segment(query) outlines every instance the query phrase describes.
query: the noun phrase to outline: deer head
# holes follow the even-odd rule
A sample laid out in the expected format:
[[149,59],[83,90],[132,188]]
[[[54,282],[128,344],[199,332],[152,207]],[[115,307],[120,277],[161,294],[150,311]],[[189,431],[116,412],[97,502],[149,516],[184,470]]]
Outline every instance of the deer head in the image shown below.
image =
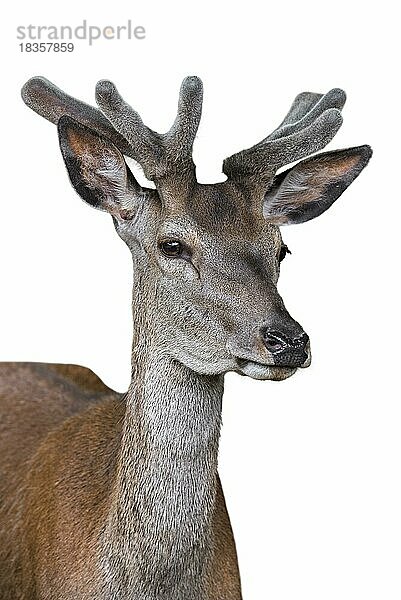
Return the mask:
[[[134,348],[142,343],[152,346],[200,374],[220,374],[232,370],[259,379],[283,379],[310,363],[309,338],[300,325],[289,315],[277,290],[280,265],[288,250],[282,240],[279,226],[305,222],[325,212],[363,170],[372,154],[368,145],[309,156],[327,145],[341,126],[345,93],[335,88],[326,94],[303,93],[297,96],[280,126],[259,143],[226,159],[222,168],[228,180],[214,185],[198,184],[192,157],[192,149],[201,116],[202,84],[198,77],[188,77],[182,82],[176,119],[167,134],[159,134],[145,126],[138,113],[125,102],[111,81],[99,81],[95,95],[100,110],[73,99],[43,78],[30,79],[21,93],[27,105],[58,126],[61,151],[73,186],[85,202],[112,215],[116,230],[131,250],[135,267],[134,304],[137,332]],[[128,168],[123,155],[129,156],[140,164],[147,178],[155,183],[155,189],[141,187]],[[299,159],[305,159],[284,171],[276,173],[281,167]]]

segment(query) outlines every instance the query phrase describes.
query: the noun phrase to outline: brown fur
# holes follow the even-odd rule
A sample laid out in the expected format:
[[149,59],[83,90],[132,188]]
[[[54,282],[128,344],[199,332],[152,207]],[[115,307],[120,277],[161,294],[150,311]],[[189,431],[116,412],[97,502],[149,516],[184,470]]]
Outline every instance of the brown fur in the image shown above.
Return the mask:
[[[2,416],[0,428],[0,599],[5,600],[34,600],[38,598],[81,598],[90,596],[92,590],[85,587],[96,571],[95,551],[112,495],[125,410],[124,396],[110,389],[90,370],[79,366],[30,363],[2,363],[0,367],[0,408]],[[241,596],[235,545],[222,491],[219,483],[213,522],[214,556],[208,580],[209,598],[215,600],[239,600]],[[51,596],[46,594],[46,588],[54,590]]]

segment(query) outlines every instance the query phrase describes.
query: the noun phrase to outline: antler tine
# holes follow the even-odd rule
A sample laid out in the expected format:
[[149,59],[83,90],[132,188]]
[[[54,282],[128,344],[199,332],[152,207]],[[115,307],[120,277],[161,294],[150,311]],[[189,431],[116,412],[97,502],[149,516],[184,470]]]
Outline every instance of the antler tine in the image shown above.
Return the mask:
[[317,103],[323,96],[323,94],[314,93],[310,92],[302,92],[296,96],[287,114],[283,120],[280,124],[277,129],[281,129],[285,125],[296,122],[308,113]]
[[234,181],[242,181],[251,179],[258,180],[263,187],[272,178],[280,167],[314,153],[325,147],[335,135],[341,126],[342,122],[341,110],[345,102],[345,93],[338,89],[334,89],[324,95],[305,92],[297,96],[288,113],[279,127],[255,146],[237,153],[226,159],[223,164],[223,172]]
[[179,171],[184,172],[189,170],[194,172],[194,165],[192,159],[192,147],[199,124],[202,106],[202,82],[196,77],[187,77],[182,83],[179,100],[177,116],[170,130],[165,134],[159,134],[146,126],[137,112],[128,104],[123,99],[112,82],[104,80],[98,83],[96,90],[96,99],[100,108],[120,134],[128,140],[135,159],[140,163],[146,176],[150,179],[160,179],[170,173]]
[[151,166],[156,155],[160,142],[157,138],[157,134],[146,126],[143,122],[139,114],[124,100],[113,83],[107,80],[100,80],[96,86],[96,100],[100,108],[112,124],[115,129],[127,140],[131,150],[132,156],[144,169],[145,175],[150,178],[153,170]]
[[201,118],[203,98],[203,85],[201,79],[195,76],[191,76],[184,79],[181,86],[178,104],[177,116],[170,130],[166,135],[176,147],[179,156],[192,155],[192,149]]
[[279,127],[270,134],[264,141],[278,139],[300,130],[310,124],[320,115],[325,111],[331,108],[336,108],[341,111],[346,101],[346,95],[344,91],[338,88],[334,88],[324,95],[305,92],[297,96],[289,112]]
[[98,132],[99,134],[108,138],[120,149],[123,154],[132,157],[132,151],[126,139],[118,133],[105,117],[98,109],[91,106],[68,95],[44,77],[37,76],[32,78],[26,82],[21,91],[22,97],[26,105],[38,114],[51,122],[56,124],[62,116],[67,115]]

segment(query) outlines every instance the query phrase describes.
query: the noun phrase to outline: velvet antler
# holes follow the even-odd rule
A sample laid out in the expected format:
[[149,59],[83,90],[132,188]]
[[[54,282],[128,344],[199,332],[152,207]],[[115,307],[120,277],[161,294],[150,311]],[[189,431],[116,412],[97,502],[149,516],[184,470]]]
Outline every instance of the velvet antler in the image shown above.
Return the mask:
[[223,164],[223,172],[233,181],[245,185],[253,183],[264,188],[280,167],[310,155],[326,146],[338,131],[342,123],[341,109],[344,105],[346,97],[344,92],[339,89],[333,89],[324,95],[305,92],[298,95],[295,99],[288,113],[278,128],[260,142],[252,147],[237,153],[226,159]]
[[[112,82],[103,80],[96,85],[96,99],[100,110],[73,98],[42,77],[35,77],[26,83],[22,91],[22,97],[28,106],[47,119],[55,123],[64,115],[68,115],[112,141],[122,153],[136,160],[141,166],[147,177],[158,184],[174,181],[173,192],[183,183],[184,189],[196,181],[195,168],[192,157],[192,148],[201,117],[203,90],[201,80],[197,77],[186,77],[181,86],[176,119],[167,133],[159,134],[145,125],[139,115],[121,96]],[[231,156],[223,162],[223,171],[234,184],[264,192],[280,167],[308,156],[324,148],[338,131],[342,123],[341,110],[345,102],[345,93],[339,89],[333,89],[324,95],[306,92],[299,94],[295,99],[282,123],[269,135],[256,145]],[[165,190],[171,187],[166,185]]]
[[170,130],[164,134],[159,134],[145,126],[139,114],[123,100],[113,83],[105,80],[98,83],[96,89],[96,98],[98,105],[114,127],[128,142],[134,159],[141,164],[145,174],[149,179],[156,180],[172,173],[183,172],[191,172],[195,176],[195,170],[192,158],[192,149],[201,116],[202,106],[203,89],[201,80],[196,77],[186,77],[182,83],[179,98],[177,116]]
[[94,130],[101,135],[111,140],[120,150],[125,155],[133,158],[131,149],[126,139],[117,132],[105,116],[98,109],[72,97],[64,92],[44,77],[33,77],[24,84],[21,93],[22,97],[26,105],[38,114],[56,125],[60,118],[66,115],[71,117],[80,123]]
[[195,168],[192,158],[192,148],[201,117],[203,89],[201,80],[196,77],[186,77],[182,83],[179,98],[177,116],[170,130],[164,134],[159,134],[146,126],[137,112],[125,102],[111,81],[100,81],[96,88],[96,98],[101,111],[68,95],[43,77],[34,77],[25,84],[22,90],[22,98],[29,107],[48,120],[56,124],[62,116],[67,115],[111,140],[122,153],[136,160],[141,166],[146,176],[151,180],[156,180],[179,173],[195,180]]

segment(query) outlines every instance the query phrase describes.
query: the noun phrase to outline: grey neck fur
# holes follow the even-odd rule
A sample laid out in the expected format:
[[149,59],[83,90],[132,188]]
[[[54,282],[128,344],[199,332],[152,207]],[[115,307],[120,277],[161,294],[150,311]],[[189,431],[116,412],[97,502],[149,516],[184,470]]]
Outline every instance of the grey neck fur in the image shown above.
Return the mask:
[[202,376],[169,357],[166,348],[158,348],[153,338],[153,318],[157,318],[158,311],[150,300],[151,284],[140,281],[134,288],[134,339],[132,360],[133,372],[131,384],[127,396],[127,404],[117,476],[105,539],[105,553],[108,557],[105,566],[107,586],[113,597],[141,600],[202,600],[205,596],[206,574],[212,551],[211,526],[216,490],[218,448],[223,390],[223,376]]

